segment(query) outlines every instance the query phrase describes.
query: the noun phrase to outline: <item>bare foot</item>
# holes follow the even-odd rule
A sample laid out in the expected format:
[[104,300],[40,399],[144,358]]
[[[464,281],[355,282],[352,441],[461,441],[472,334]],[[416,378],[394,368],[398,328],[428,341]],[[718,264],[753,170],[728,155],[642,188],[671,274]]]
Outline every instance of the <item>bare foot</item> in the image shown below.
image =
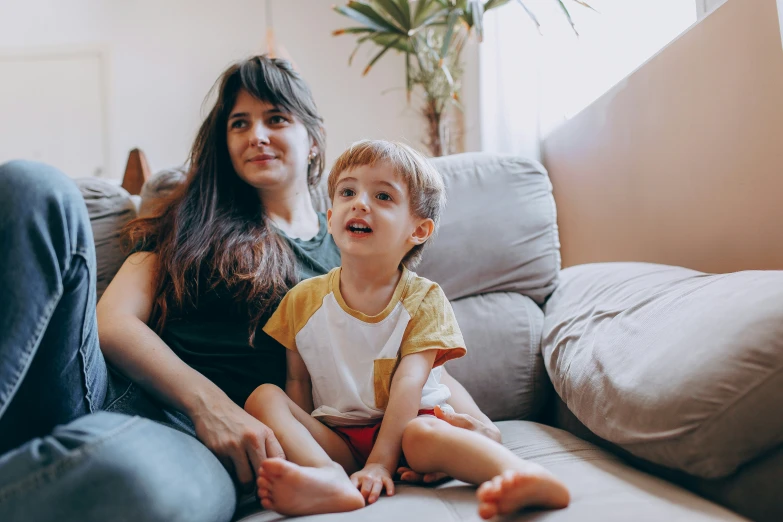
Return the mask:
[[488,519],[498,515],[503,515],[514,512],[526,507],[534,507],[554,509],[564,508],[569,504],[570,498],[567,488],[550,473],[542,469],[539,471],[534,469],[528,472],[514,471],[507,471],[482,484],[477,491],[477,495],[479,502],[479,515],[484,519]]
[[258,474],[258,492],[263,507],[285,515],[305,515],[352,511],[365,506],[363,495],[351,482],[342,467],[336,464],[334,467],[322,468],[303,467],[279,458],[271,458],[263,461]]

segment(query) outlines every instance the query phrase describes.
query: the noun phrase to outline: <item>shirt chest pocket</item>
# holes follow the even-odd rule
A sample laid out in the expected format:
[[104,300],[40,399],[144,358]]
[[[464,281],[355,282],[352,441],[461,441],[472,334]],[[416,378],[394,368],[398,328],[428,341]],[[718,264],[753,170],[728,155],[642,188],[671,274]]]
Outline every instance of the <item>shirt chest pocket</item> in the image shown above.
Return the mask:
[[397,362],[397,358],[384,358],[373,360],[373,377],[374,387],[375,405],[377,409],[385,410],[388,405],[391,382]]

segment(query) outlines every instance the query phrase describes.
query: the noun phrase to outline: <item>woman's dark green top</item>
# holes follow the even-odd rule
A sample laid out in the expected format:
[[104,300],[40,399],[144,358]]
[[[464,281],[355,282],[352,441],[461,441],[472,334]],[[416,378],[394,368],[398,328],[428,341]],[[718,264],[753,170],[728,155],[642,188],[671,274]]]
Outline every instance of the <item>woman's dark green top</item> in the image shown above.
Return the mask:
[[[261,321],[255,337],[255,348],[249,345],[249,318],[244,303],[236,303],[224,288],[203,292],[199,297],[197,309],[167,321],[161,336],[163,340],[182,360],[214,382],[235,402],[242,406],[249,395],[256,387],[264,383],[272,383],[284,388],[286,375],[285,348],[262,331],[265,319]],[[331,235],[327,233],[326,216],[319,212],[319,233],[310,240],[294,239],[278,232],[290,245],[295,255],[301,280],[324,274],[340,264],[340,255]]]

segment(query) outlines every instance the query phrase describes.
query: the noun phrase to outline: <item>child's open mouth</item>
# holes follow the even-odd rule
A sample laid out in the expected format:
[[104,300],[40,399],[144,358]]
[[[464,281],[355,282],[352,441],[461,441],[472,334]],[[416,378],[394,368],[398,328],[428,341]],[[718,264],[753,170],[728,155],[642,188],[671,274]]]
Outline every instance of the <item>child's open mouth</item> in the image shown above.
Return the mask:
[[345,229],[353,235],[362,236],[368,235],[372,233],[372,228],[365,222],[363,220],[353,219],[348,222]]

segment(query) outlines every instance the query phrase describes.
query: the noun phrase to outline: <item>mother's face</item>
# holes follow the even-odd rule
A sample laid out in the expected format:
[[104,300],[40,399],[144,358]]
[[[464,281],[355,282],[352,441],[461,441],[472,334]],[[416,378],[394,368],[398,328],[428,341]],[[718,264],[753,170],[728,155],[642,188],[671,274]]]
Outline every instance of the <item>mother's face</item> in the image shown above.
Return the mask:
[[281,189],[301,184],[306,187],[308,160],[310,156],[315,154],[315,149],[304,125],[298,118],[280,108],[255,98],[246,91],[241,89],[227,122],[227,144],[230,157],[236,173],[245,182],[261,191]]

